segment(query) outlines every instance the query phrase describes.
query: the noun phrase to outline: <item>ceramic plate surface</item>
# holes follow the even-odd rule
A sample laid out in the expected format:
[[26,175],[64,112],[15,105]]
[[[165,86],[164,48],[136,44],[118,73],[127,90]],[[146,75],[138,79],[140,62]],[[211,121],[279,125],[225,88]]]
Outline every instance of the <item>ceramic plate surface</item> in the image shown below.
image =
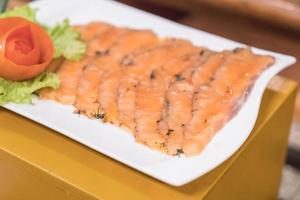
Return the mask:
[[[295,62],[293,57],[259,49],[253,48],[254,53],[265,55],[271,55],[276,59],[276,63],[263,73],[257,80],[247,100],[238,113],[224,128],[220,130],[201,154],[194,157],[172,157],[152,150],[142,145],[135,142],[133,136],[122,129],[111,125],[101,123],[96,120],[91,120],[73,113],[75,107],[62,105],[52,101],[39,100],[35,99],[33,105],[24,105],[8,104],[3,107],[25,116],[85,145],[120,162],[173,186],[180,186],[189,182],[199,177],[213,169],[234,154],[248,137],[255,123],[263,93],[270,79],[282,70]],[[125,26],[142,29],[151,29],[161,36],[171,36],[191,40],[194,44],[204,46],[214,50],[219,51],[226,49],[231,49],[245,45],[201,31],[181,25],[139,10],[108,0],[43,0],[36,1],[30,5],[39,9],[38,18],[42,23],[49,24],[53,24],[66,18],[70,19],[72,24],[83,24],[93,21],[99,20],[121,26]]]

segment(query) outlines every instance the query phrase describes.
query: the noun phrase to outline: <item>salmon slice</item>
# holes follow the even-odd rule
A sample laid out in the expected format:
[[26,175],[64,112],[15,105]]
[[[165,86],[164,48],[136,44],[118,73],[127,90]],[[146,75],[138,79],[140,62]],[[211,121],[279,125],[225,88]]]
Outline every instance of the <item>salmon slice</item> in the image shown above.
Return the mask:
[[73,104],[75,103],[77,87],[79,82],[80,76],[83,69],[86,65],[88,63],[89,57],[85,57],[80,61],[76,61],[64,60],[62,64],[60,65],[55,73],[56,73],[60,81],[60,84],[58,89],[46,88],[39,91],[39,94],[40,98],[45,99],[57,100],[59,102],[65,104]]
[[144,49],[148,47],[158,43],[159,39],[152,31],[144,30],[139,31],[135,30],[132,30],[119,39],[117,43],[111,50],[110,53],[114,56],[116,61],[115,63],[115,67],[111,67],[104,72],[102,80],[99,86],[98,100],[100,104],[101,110],[105,116],[105,120],[115,124],[119,124],[118,119],[118,109],[117,104],[118,90],[119,82],[121,74],[121,68],[120,63],[123,58],[129,54],[139,51],[140,49]]
[[202,50],[184,41],[174,42],[173,50],[169,49],[159,55],[159,60],[158,65],[154,65],[150,74],[145,73],[145,75],[139,82],[136,89],[136,96],[135,119],[136,126],[135,131],[135,136],[138,141],[147,145],[153,148],[157,148],[160,150],[164,150],[165,146],[165,135],[159,133],[159,123],[158,123],[161,119],[164,106],[165,98],[165,94],[170,83],[172,79],[175,79],[175,76],[189,66],[185,64],[187,59],[190,54],[197,54]]
[[151,46],[155,45],[160,41],[156,34],[150,30],[138,30],[130,29],[130,31],[128,31],[120,37],[120,38],[114,46],[110,50],[110,54],[112,54],[118,62],[121,62],[123,58],[131,54],[137,53],[141,50],[145,49]]
[[82,41],[87,42],[91,41],[96,36],[106,30],[107,30],[113,26],[102,22],[92,22],[86,25],[81,26],[81,25],[74,26],[75,30],[80,33],[81,39]]
[[76,61],[64,60],[63,62],[56,72],[57,75],[60,81],[60,85],[58,89],[46,88],[39,91],[39,97],[42,99],[47,99],[56,100],[64,104],[73,104],[75,101],[76,95],[76,91],[80,74],[81,74],[82,69],[86,64],[88,60],[88,57],[86,57],[80,61]]
[[271,66],[275,62],[273,57],[269,56],[259,56],[255,55],[254,54],[255,58],[252,63],[248,64],[251,66],[256,66],[258,67],[253,67],[241,77],[239,79],[237,84],[235,84],[230,93],[231,93],[230,98],[225,99],[221,102],[225,103],[229,105],[227,110],[228,114],[228,121],[236,114],[241,107],[242,104],[244,103],[248,96],[253,86],[255,81],[260,74],[266,69]]
[[86,115],[91,118],[101,118],[100,111],[100,107],[98,101],[98,89],[102,79],[103,73],[110,68],[115,68],[116,66],[115,62],[114,55],[109,53],[110,49],[115,46],[122,35],[129,31],[128,29],[116,28],[112,28],[102,33],[97,36],[97,43],[96,49],[93,49],[94,52],[97,52],[95,56],[91,57],[89,61],[84,69],[81,74],[77,92],[77,97],[76,101],[75,106],[78,112]]
[[[177,51],[172,51],[181,43],[189,43],[179,40],[165,40],[160,43],[152,47],[131,55],[127,56],[122,60],[121,67],[122,74],[120,80],[118,88],[118,112],[119,114],[118,119],[121,125],[126,127],[133,131],[135,127],[134,116],[136,89],[138,82],[146,77],[149,77],[153,69],[158,67],[162,64],[176,56]],[[190,42],[188,46],[191,46]]]
[[102,116],[103,122],[108,122],[113,123],[117,125],[119,124],[117,118],[118,114],[117,103],[117,90],[121,73],[120,68],[117,63],[116,63],[114,68],[112,69],[106,70],[109,72],[105,72],[103,76],[103,80],[101,82],[98,86],[97,99],[97,103],[99,110],[96,112]]
[[211,81],[210,77],[212,77],[215,73],[219,67],[224,61],[224,57],[220,54],[210,53],[212,52],[207,52],[199,57],[199,56],[192,60],[193,67],[188,69],[181,74],[180,78],[176,79],[171,85],[167,92],[167,100],[168,104],[166,107],[167,111],[162,120],[166,125],[167,129],[165,133],[167,136],[167,140],[166,144],[167,148],[169,154],[174,155],[179,153],[182,148],[182,144],[184,137],[184,131],[187,124],[191,121],[192,117],[192,101],[195,90],[201,85],[207,84]]
[[58,69],[57,74],[60,80],[60,86],[57,90],[53,90],[53,98],[59,102],[65,104],[72,104],[75,102],[76,96],[76,92],[79,80],[80,75],[82,70],[86,64],[88,60],[87,56],[86,58],[82,59],[84,60],[74,62],[74,61],[65,60],[61,67]]
[[139,78],[141,78],[141,74],[143,74],[145,65],[141,62],[140,64],[135,64],[133,60],[139,57],[144,57],[143,59],[146,61],[150,54],[151,54],[162,46],[161,44],[157,45],[154,45],[154,47],[144,50],[138,53],[133,54],[129,56],[124,57],[120,64],[121,64],[121,75],[117,91],[118,120],[121,126],[125,127],[131,130],[134,130],[134,118],[135,98],[136,92],[135,94],[135,89],[137,85]]
[[[187,155],[193,155],[199,153],[206,145],[212,136],[209,131],[204,133],[200,131],[209,123],[211,129],[218,129],[222,123],[221,119],[224,119],[224,113],[222,113],[223,105],[219,102],[217,100],[226,93],[227,87],[230,81],[234,83],[234,80],[238,79],[242,72],[247,70],[247,66],[249,62],[253,59],[252,55],[245,51],[240,51],[236,53],[224,52],[225,61],[220,67],[216,74],[212,78],[210,84],[200,86],[195,93],[193,99],[193,107],[192,118],[189,124],[188,124],[184,133],[185,134],[185,138],[182,145],[182,151]],[[213,124],[208,120],[209,116],[217,111],[219,111],[222,116],[220,119]],[[224,78],[228,78],[226,82]],[[231,75],[227,75],[228,72]]]
[[205,147],[215,133],[223,127],[225,123],[231,119],[233,110],[233,106],[236,102],[236,97],[243,98],[245,92],[249,87],[253,77],[256,77],[264,69],[274,62],[270,57],[265,57],[259,63],[257,59],[249,49],[243,49],[236,52],[230,53],[226,53],[225,63],[220,68],[216,74],[213,81],[208,85],[201,86],[195,95],[193,101],[193,116],[185,131],[185,139],[182,146],[182,151],[187,155],[196,155]]
[[[56,60],[48,67],[48,71],[57,72],[58,75],[61,81],[60,90],[56,90],[51,88],[46,88],[39,91],[39,96],[43,99],[52,99],[52,100],[56,99],[62,103],[67,104],[73,104],[75,100],[74,96],[76,93],[76,91],[72,97],[71,92],[74,92],[73,87],[71,91],[66,90],[68,94],[67,93],[65,97],[62,92],[66,91],[62,88],[70,88],[67,80],[62,80],[62,77],[68,77],[64,73],[68,74],[68,69],[72,75],[80,75],[80,71],[82,70],[84,66],[78,66],[81,64],[86,64],[88,59],[87,55],[82,61],[65,61],[60,58]],[[81,39],[86,42],[88,42],[93,39],[96,35],[100,34],[111,28],[112,26],[104,23],[98,22],[93,22],[85,26],[75,26],[75,29],[81,33]],[[78,81],[75,81],[75,77],[70,77],[72,83],[78,84]],[[74,66],[77,66],[73,69],[70,69]],[[86,44],[89,46],[89,43]],[[67,84],[67,86],[64,85]]]
[[[192,72],[197,65],[198,64],[194,62],[197,61],[198,57],[202,57],[202,53],[201,53],[187,57],[187,59],[181,60],[177,60],[178,62],[176,66],[179,65],[187,66],[187,69],[183,70],[182,72],[174,73],[175,74],[173,79],[172,79],[167,87],[167,90],[165,94],[165,100],[163,109],[161,117],[161,119],[159,122],[159,131],[160,133],[168,136],[170,132],[173,132],[174,130],[169,128],[167,122],[166,118],[168,117],[169,113],[169,108],[171,103],[169,97],[170,94],[174,92],[175,91],[171,91],[177,87],[173,86],[176,84],[174,83],[183,83],[192,73]],[[180,87],[184,86],[180,84],[181,85]],[[203,52],[205,51],[200,51]]]
[[109,49],[107,48],[102,48],[104,47],[118,45],[117,43],[117,39],[123,35],[124,35],[130,30],[126,28],[119,28],[113,27],[108,29],[107,29],[99,35],[101,37],[95,37],[89,42],[86,54],[92,57],[95,56],[101,56],[106,55],[109,53]]
[[105,59],[103,58],[96,58],[90,61],[86,66],[82,72],[78,86],[76,94],[76,101],[74,105],[76,108],[78,113],[84,114],[85,115],[90,118],[101,118],[100,115],[101,117],[99,110],[99,103],[97,102],[98,96],[98,87],[101,81],[101,78],[105,69],[106,65],[106,63],[110,61],[115,61],[110,57],[106,57]]

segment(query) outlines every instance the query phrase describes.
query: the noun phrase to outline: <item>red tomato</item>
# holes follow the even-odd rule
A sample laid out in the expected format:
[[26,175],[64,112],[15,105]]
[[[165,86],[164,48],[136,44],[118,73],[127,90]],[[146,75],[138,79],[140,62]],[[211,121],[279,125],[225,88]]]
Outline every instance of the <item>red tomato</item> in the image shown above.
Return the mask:
[[45,30],[40,26],[25,19],[18,17],[10,17],[8,18],[0,19],[0,76],[7,79],[14,80],[24,80],[32,78],[38,75],[43,72],[52,59],[54,51],[53,45],[51,39]]

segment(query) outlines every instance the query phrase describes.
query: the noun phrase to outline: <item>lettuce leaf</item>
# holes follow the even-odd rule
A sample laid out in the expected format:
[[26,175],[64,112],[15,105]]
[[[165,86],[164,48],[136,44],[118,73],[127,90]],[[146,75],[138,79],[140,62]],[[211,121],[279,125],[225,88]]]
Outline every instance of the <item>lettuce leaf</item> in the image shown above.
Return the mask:
[[7,10],[7,11],[1,14],[0,13],[0,18],[11,17],[22,17],[26,19],[35,23],[37,23],[36,12],[38,11],[35,9],[33,9],[27,5],[21,7],[17,7],[11,10]]
[[74,30],[74,28],[69,24],[69,20],[65,19],[62,23],[55,24],[57,25],[53,27],[46,27],[46,29],[48,33],[52,39],[55,49],[54,58],[57,58],[61,56],[65,57],[66,59],[73,60],[80,60],[85,53],[86,49],[86,44],[81,41],[80,40],[80,34]]
[[[86,44],[80,40],[80,35],[70,24],[68,19],[66,19],[61,23],[57,23],[54,27],[42,25],[48,33],[52,40],[55,50],[54,54],[54,58],[58,58],[58,57],[62,56],[70,60],[79,60],[85,54],[86,48]],[[26,19],[35,23],[38,23],[36,15],[37,10],[32,8],[27,5],[21,7],[17,7],[11,10],[9,10],[0,15],[0,18],[11,17],[15,16],[16,17],[22,17]]]
[[1,78],[0,79],[0,105],[2,105],[9,102],[16,103],[30,103],[32,102],[33,94],[38,90],[45,87],[50,87],[55,89],[59,87],[59,83],[60,83],[59,79],[56,74],[48,72],[46,72],[38,76],[33,79],[24,81],[12,81]]

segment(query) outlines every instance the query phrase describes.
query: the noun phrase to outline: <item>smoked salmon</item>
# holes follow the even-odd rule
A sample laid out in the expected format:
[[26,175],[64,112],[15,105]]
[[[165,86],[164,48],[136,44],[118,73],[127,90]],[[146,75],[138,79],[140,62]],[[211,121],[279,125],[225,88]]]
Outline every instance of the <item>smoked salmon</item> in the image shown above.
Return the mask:
[[[64,104],[74,104],[76,99],[77,89],[78,84],[80,79],[81,73],[90,58],[88,55],[85,55],[83,59],[79,61],[70,61],[66,60],[62,62],[61,66],[56,66],[52,69],[49,69],[53,72],[56,72],[61,81],[60,87],[56,90],[48,88],[42,89],[39,93],[40,98],[45,99],[49,99],[56,100]],[[105,23],[99,22],[94,22],[84,26],[75,26],[75,29],[81,33],[81,37],[83,41],[87,42],[88,49],[90,49],[90,44],[94,39],[99,37],[102,38],[101,34],[105,33],[107,30],[111,29],[111,25]]]
[[[98,96],[98,88],[101,81],[104,71],[114,65],[115,61],[113,57],[108,53],[113,46],[117,43],[119,38],[129,30],[125,29],[111,28],[101,34],[91,41],[92,45],[95,40],[97,45],[92,46],[89,43],[89,48],[90,52],[87,53],[90,55],[88,62],[80,74],[79,79],[79,84],[77,90],[74,94],[77,96],[75,106],[77,108],[77,112],[82,113],[89,117],[99,118],[99,103],[97,102]],[[95,56],[91,55],[95,54]]]
[[141,143],[170,155],[181,155],[192,156],[197,155],[202,151],[213,137],[239,110],[245,101],[257,77],[266,69],[274,63],[274,59],[269,56],[256,55],[248,48],[239,48],[229,51],[215,52],[203,47],[196,46],[187,40],[172,38],[160,38],[150,30],[139,30],[116,27],[112,25],[100,22],[93,22],[87,25],[74,26],[76,30],[81,33],[82,40],[87,43],[87,54],[82,60],[76,62],[65,60],[50,69],[57,74],[61,81],[59,89],[45,89],[39,92],[42,99],[51,99],[66,104],[73,104],[78,112],[90,118],[97,119],[123,127],[132,132],[137,142]]
[[157,36],[151,31],[145,30],[143,31],[131,30],[118,41],[117,45],[112,48],[110,52],[113,57],[114,55],[115,63],[114,67],[111,67],[104,72],[101,84],[99,84],[98,95],[98,101],[100,104],[101,109],[106,120],[113,123],[118,124],[120,123],[118,119],[118,107],[117,102],[119,81],[121,77],[122,72],[121,65],[122,59],[129,55],[135,53],[140,51],[138,50],[144,49],[157,44],[159,40]]

